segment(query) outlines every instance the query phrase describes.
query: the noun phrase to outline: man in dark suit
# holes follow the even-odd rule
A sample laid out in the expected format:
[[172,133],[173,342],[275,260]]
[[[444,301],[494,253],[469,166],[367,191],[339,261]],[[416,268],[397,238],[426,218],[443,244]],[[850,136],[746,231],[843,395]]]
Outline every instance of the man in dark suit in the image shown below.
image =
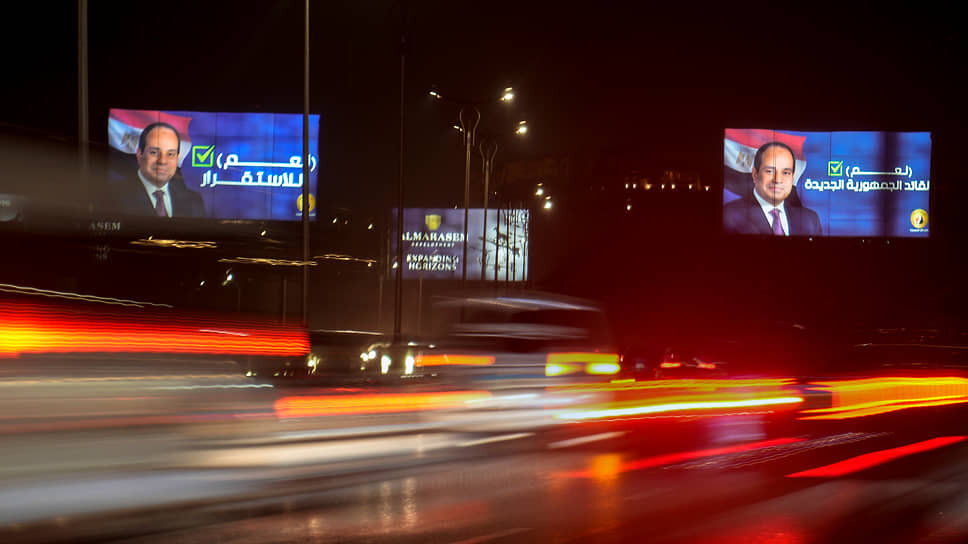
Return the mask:
[[141,133],[136,155],[138,165],[137,176],[127,179],[111,191],[116,210],[124,214],[163,217],[205,217],[204,203],[200,195],[186,187],[182,178],[177,175],[180,137],[176,129],[170,124],[159,122],[148,125]]
[[740,199],[729,202],[724,206],[723,215],[724,231],[731,233],[789,236],[822,236],[822,229],[819,217],[816,212],[799,204],[798,199],[789,197],[794,194],[795,155],[788,145],[778,142],[770,142],[760,147],[755,154],[752,172],[753,184],[750,191]]

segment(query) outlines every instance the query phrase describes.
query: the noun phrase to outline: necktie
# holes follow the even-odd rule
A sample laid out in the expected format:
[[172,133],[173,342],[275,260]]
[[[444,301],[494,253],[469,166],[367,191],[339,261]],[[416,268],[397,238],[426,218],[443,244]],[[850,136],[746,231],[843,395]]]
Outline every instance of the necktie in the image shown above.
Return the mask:
[[773,234],[782,236],[785,235],[779,213],[779,209],[775,208],[769,212],[773,219],[772,223],[773,229]]
[[157,216],[162,217],[168,217],[168,213],[165,206],[164,197],[165,192],[161,190],[157,190],[153,192],[155,199],[155,211]]

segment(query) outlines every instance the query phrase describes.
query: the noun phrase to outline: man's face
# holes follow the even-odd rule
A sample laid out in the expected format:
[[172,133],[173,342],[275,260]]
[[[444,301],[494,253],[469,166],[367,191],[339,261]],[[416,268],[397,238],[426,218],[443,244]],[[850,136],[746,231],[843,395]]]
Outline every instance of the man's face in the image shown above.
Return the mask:
[[775,206],[777,206],[789,196],[793,186],[795,162],[792,154],[782,147],[773,146],[766,149],[763,154],[759,170],[754,169],[752,173],[754,184],[754,188],[760,196]]
[[178,138],[173,130],[163,127],[158,127],[153,129],[146,139],[144,150],[137,150],[136,155],[140,170],[145,178],[161,189],[173,176],[177,167],[179,151],[178,146]]

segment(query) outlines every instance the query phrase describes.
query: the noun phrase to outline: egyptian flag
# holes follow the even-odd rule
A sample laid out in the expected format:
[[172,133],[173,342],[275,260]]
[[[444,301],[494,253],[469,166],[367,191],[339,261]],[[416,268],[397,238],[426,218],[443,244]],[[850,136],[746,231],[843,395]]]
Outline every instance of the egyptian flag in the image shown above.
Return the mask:
[[[806,161],[803,149],[806,136],[797,136],[772,130],[758,129],[726,129],[724,143],[724,201],[728,201],[748,194],[752,185],[751,175],[755,154],[758,148],[764,144],[775,141],[785,144],[791,148],[795,156],[795,169],[794,186],[798,185],[799,180],[806,167]],[[793,195],[797,195],[797,191],[793,191]]]
[[113,148],[128,154],[135,154],[141,133],[145,127],[153,123],[162,122],[170,124],[179,132],[180,144],[178,166],[181,167],[182,163],[191,151],[191,142],[189,134],[189,124],[193,118],[152,110],[138,110],[110,109],[109,114],[108,127],[109,145]]

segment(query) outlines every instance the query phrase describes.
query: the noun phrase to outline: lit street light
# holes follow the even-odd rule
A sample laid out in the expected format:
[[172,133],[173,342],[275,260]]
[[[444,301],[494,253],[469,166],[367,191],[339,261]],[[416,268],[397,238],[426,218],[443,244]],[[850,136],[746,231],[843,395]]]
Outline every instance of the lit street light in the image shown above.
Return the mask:
[[527,125],[527,121],[520,121],[515,131],[517,135],[523,135],[527,133],[528,129]]
[[505,102],[509,102],[513,100],[514,99],[514,95],[512,87],[509,87],[505,88],[504,93],[502,96],[500,100]]
[[[477,144],[477,137],[476,132],[481,120],[481,112],[479,106],[492,101],[465,102],[450,99],[446,101],[459,105],[459,123],[452,127],[462,133],[465,149],[465,163],[464,220],[462,270],[461,282],[466,282],[467,275],[468,233],[470,194],[470,174],[471,148]],[[493,167],[493,160],[496,149],[496,143],[493,150],[485,150],[482,145],[480,150],[485,162],[485,211],[485,249],[484,253],[486,256],[486,223],[488,184],[490,171]],[[513,102],[514,96],[513,88],[506,87],[499,100],[505,103]],[[515,132],[520,135],[527,133],[526,122],[521,121]],[[434,98],[439,100],[443,98],[435,88],[427,93]],[[483,278],[483,262],[487,259],[482,257],[482,280]]]

